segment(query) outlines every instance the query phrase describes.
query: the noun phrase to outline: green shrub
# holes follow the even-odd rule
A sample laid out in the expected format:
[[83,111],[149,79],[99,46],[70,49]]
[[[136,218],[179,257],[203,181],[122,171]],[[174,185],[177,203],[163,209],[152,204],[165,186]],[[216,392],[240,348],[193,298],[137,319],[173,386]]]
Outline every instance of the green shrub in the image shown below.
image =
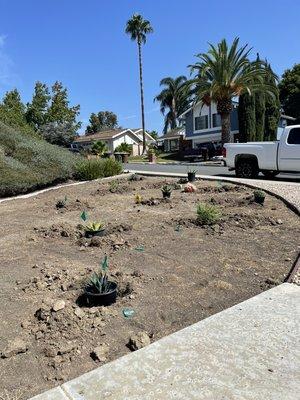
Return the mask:
[[77,164],[76,169],[76,177],[80,180],[92,180],[104,177],[114,176],[122,172],[122,168],[121,164],[112,159],[98,159],[90,159],[81,161]]
[[27,192],[72,178],[79,156],[73,154],[68,150],[51,144],[40,138],[16,131],[15,129],[7,126],[0,121],[0,197],[15,195]]
[[131,154],[132,152],[132,145],[127,143],[121,143],[120,145],[116,147],[115,152],[123,152]]
[[211,225],[215,224],[220,220],[221,214],[218,208],[212,205],[207,204],[203,203],[199,203],[197,207],[197,222],[201,225]]
[[265,200],[266,194],[265,196],[265,192],[262,192],[264,191],[258,189],[253,192],[254,198],[254,200],[256,203],[263,204]]

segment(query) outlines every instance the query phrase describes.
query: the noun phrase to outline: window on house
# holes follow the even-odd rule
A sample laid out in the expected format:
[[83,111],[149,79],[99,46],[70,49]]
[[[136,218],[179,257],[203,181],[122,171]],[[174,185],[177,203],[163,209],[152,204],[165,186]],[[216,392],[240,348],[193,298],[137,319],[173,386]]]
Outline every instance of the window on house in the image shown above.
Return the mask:
[[300,128],[292,128],[290,132],[288,138],[287,143],[290,144],[299,145],[300,143]]
[[221,117],[218,113],[214,113],[212,116],[212,122],[213,128],[218,127],[222,126],[221,125]]
[[206,116],[200,116],[195,118],[195,130],[209,129],[208,128],[208,115],[204,115]]

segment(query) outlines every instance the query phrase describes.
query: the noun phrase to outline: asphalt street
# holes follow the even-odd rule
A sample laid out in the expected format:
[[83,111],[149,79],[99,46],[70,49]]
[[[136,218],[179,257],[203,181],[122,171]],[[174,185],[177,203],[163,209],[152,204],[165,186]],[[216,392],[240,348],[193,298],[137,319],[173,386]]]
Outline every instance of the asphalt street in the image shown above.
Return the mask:
[[[164,173],[186,173],[189,168],[195,169],[197,170],[197,174],[215,176],[226,177],[230,177],[235,176],[234,171],[228,171],[227,167],[217,165],[213,166],[209,165],[203,165],[202,163],[180,164],[160,164],[128,163],[124,165],[124,169],[132,171],[148,171]],[[281,173],[272,180],[276,181],[291,182],[295,182],[300,184],[300,173],[294,174]],[[259,179],[267,179],[260,173]]]

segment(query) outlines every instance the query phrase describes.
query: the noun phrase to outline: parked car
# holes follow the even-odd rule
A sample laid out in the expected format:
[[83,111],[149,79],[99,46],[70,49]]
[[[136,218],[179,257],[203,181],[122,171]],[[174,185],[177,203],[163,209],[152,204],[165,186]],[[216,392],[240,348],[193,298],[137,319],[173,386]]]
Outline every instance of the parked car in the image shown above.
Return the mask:
[[236,176],[244,178],[256,178],[260,172],[270,178],[275,176],[281,172],[300,173],[300,125],[295,125],[286,127],[281,135],[280,140],[269,142],[229,143],[224,145],[223,153],[225,164],[231,170],[235,170]]

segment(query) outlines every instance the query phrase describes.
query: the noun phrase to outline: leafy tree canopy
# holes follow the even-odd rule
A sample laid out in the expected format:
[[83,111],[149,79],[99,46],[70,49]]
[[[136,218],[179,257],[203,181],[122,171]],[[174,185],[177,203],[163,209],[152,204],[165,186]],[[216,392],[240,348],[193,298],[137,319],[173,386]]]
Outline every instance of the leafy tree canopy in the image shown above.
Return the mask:
[[19,128],[21,132],[28,133],[33,133],[33,129],[28,126],[25,116],[25,112],[26,108],[24,104],[22,103],[20,95],[17,89],[7,92],[4,97],[2,102],[0,104],[0,121],[4,123],[9,126]]
[[71,122],[49,122],[44,125],[40,127],[40,132],[43,138],[52,144],[55,144],[60,146],[69,147],[74,140],[75,135],[74,128],[74,124]]
[[81,123],[76,121],[76,119],[79,114],[80,110],[80,106],[78,105],[70,107],[69,105],[68,94],[67,89],[63,87],[61,82],[56,81],[52,87],[52,91],[51,102],[46,114],[46,119],[47,123],[54,123],[61,126],[65,125],[73,129],[73,135],[81,127]]
[[99,156],[103,155],[104,152],[107,151],[107,146],[104,142],[100,141],[95,141],[97,142],[94,142],[91,149],[93,154],[95,154]]
[[152,131],[148,131],[147,133],[155,140],[157,140],[158,136],[158,132],[154,130]]
[[31,103],[27,103],[26,119],[28,124],[32,126],[35,130],[39,130],[41,126],[46,123],[46,116],[50,98],[51,98],[47,85],[40,82],[36,82],[33,97]]
[[164,133],[166,133],[170,127],[171,130],[178,126],[178,118],[183,112],[187,110],[190,105],[191,99],[191,91],[186,83],[187,79],[185,76],[179,76],[174,79],[170,77],[167,77],[161,80],[160,84],[163,88],[161,92],[153,100],[160,102],[160,110],[163,115],[165,115],[164,128]]
[[87,126],[86,130],[86,134],[92,134],[105,130],[114,129],[118,128],[118,124],[117,115],[114,113],[110,111],[101,111],[96,114],[92,113],[89,119],[90,124]]
[[282,76],[281,82],[279,83],[280,99],[283,109],[286,114],[296,118],[300,118],[300,62],[299,64],[295,64],[293,68],[286,70]]

